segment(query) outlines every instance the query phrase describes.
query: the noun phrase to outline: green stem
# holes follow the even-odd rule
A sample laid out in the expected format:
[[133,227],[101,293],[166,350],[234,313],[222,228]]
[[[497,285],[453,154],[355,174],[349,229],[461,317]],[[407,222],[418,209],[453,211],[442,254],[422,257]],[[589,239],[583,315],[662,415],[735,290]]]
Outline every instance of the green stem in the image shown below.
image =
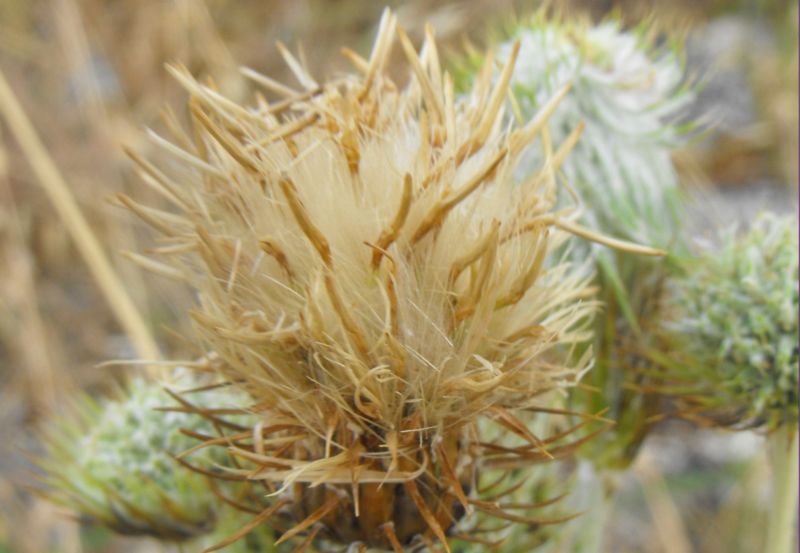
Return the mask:
[[607,488],[594,506],[594,512],[590,515],[587,527],[585,528],[582,541],[578,543],[576,551],[583,553],[598,553],[603,550],[606,532],[613,505],[616,495],[614,491]]
[[790,553],[794,551],[794,532],[797,522],[796,518],[798,501],[798,441],[797,426],[790,424],[780,428],[769,437],[767,449],[772,470],[772,502],[769,514],[766,546],[765,553]]
[[582,486],[588,497],[583,499],[587,502],[580,506],[585,513],[574,521],[573,528],[577,530],[573,538],[571,552],[576,553],[598,553],[603,551],[606,529],[616,497],[616,488],[615,475],[606,471],[598,470],[593,467],[590,475],[584,474]]

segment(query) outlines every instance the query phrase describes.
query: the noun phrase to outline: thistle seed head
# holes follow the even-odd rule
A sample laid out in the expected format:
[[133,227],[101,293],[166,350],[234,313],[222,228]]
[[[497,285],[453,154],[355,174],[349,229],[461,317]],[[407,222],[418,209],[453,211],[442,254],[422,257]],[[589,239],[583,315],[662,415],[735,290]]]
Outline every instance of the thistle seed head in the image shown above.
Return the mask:
[[[145,179],[174,204],[178,213],[160,212],[123,197],[124,204],[165,235],[165,261],[141,260],[147,266],[190,283],[198,292],[198,306],[192,313],[198,333],[224,379],[247,392],[252,402],[245,407],[261,419],[250,431],[229,436],[230,451],[242,468],[231,472],[275,493],[258,520],[270,517],[285,541],[300,536],[399,550],[406,545],[436,539],[446,545],[463,513],[479,510],[514,521],[534,521],[476,497],[475,472],[481,466],[510,468],[563,456],[574,449],[566,429],[549,440],[534,436],[521,419],[543,405],[543,394],[574,385],[591,365],[591,350],[585,347],[595,306],[586,268],[567,261],[563,253],[567,230],[590,235],[572,222],[573,209],[555,207],[558,186],[553,167],[544,166],[523,186],[516,175],[522,155],[566,91],[558,91],[530,123],[517,127],[504,117],[516,48],[495,81],[490,64],[465,96],[456,96],[450,76],[442,71],[431,30],[418,53],[389,11],[385,13],[369,59],[350,54],[359,72],[319,85],[287,50],[280,48],[301,87],[295,90],[247,70],[246,75],[284,98],[245,107],[222,97],[214,88],[197,83],[182,67],[171,70],[189,92],[194,127],[191,137],[179,133],[173,141],[151,135],[177,162],[178,168],[163,170],[133,155]],[[386,71],[389,52],[396,42],[404,52],[410,77],[405,87],[392,82]],[[478,420],[490,419],[516,441],[513,446],[482,439]]]

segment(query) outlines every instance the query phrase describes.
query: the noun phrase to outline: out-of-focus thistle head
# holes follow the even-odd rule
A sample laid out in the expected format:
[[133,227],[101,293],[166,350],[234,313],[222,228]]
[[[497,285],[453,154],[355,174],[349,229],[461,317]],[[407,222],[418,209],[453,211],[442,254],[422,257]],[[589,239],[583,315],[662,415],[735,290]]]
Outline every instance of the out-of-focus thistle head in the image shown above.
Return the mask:
[[731,231],[724,238],[720,247],[686,263],[685,275],[672,284],[670,302],[676,310],[667,330],[672,342],[671,355],[658,355],[672,381],[665,389],[680,402],[682,415],[725,426],[749,427],[758,426],[771,430],[783,425],[796,425],[798,417],[798,244],[796,217],[765,214],[757,219],[747,234],[740,237]]
[[[561,166],[561,175],[577,192],[583,207],[581,222],[594,231],[677,251],[682,250],[679,229],[680,198],[676,174],[671,157],[673,149],[682,142],[693,125],[678,122],[693,95],[681,65],[678,46],[659,46],[651,29],[644,23],[639,29],[623,30],[620,23],[612,20],[596,25],[581,20],[567,20],[542,11],[509,27],[508,40],[497,45],[498,58],[504,61],[519,43],[519,59],[511,81],[517,103],[517,117],[529,121],[553,93],[568,82],[573,85],[547,122],[546,129],[556,143],[567,142],[573,128],[585,124],[583,134]],[[601,393],[577,391],[573,395],[575,404],[594,411],[609,406],[608,416],[618,422],[612,430],[586,446],[585,454],[600,466],[624,467],[632,461],[659,407],[657,401],[640,393],[647,381],[647,362],[633,351],[641,344],[651,342],[650,330],[659,316],[666,265],[664,260],[633,255],[628,252],[577,246],[573,250],[572,259],[594,258],[603,313],[596,318],[595,365],[587,383]],[[527,149],[524,163],[536,168],[547,162],[547,136]],[[561,201],[572,201],[565,186],[561,191]],[[474,54],[467,67],[482,57]]]
[[[125,535],[146,535],[169,541],[192,539],[213,530],[219,501],[209,490],[205,477],[181,467],[172,456],[183,453],[197,444],[196,440],[183,433],[181,429],[207,436],[214,433],[212,425],[204,418],[194,413],[175,411],[163,412],[162,408],[181,408],[158,384],[139,378],[131,381],[115,398],[97,402],[86,395],[79,399],[72,417],[65,417],[50,429],[46,443],[46,454],[39,463],[46,473],[42,480],[48,486],[47,497],[75,513],[85,522],[102,525]],[[222,462],[225,457],[205,450],[189,455],[192,462],[213,469],[213,461]],[[220,397],[208,397],[214,403],[220,403]]]
[[[567,181],[575,186],[585,204],[584,221],[592,228],[632,240],[664,247],[674,241],[676,225],[675,198],[677,181],[670,150],[681,144],[691,125],[678,122],[694,94],[685,77],[677,44],[666,47],[657,43],[653,30],[644,23],[639,29],[623,30],[620,22],[611,20],[595,25],[586,21],[557,17],[543,10],[515,24],[507,32],[510,39],[497,45],[498,58],[506,61],[515,44],[520,42],[518,59],[511,83],[518,102],[518,115],[529,121],[555,92],[569,82],[571,89],[549,119],[547,127],[555,143],[563,142],[577,125],[585,124],[583,135],[561,168]],[[531,164],[539,167],[543,159],[542,148],[530,148]]]
[[[465,512],[480,511],[512,521],[544,523],[523,513],[529,507],[479,499],[474,473],[481,467],[510,468],[563,456],[583,440],[564,427],[551,438],[535,436],[521,419],[544,408],[543,394],[574,385],[591,365],[591,350],[573,351],[589,339],[594,308],[587,270],[549,253],[564,246],[565,230],[592,235],[571,221],[572,209],[555,210],[557,163],[528,175],[522,184],[515,175],[522,155],[566,92],[560,89],[528,125],[509,125],[503,116],[517,50],[513,50],[496,83],[489,65],[466,96],[456,97],[450,76],[442,72],[431,30],[419,54],[388,11],[383,17],[370,58],[349,54],[360,72],[319,85],[287,50],[280,49],[301,85],[298,91],[248,71],[250,77],[284,99],[242,107],[192,79],[184,69],[172,70],[191,94],[190,107],[195,125],[192,139],[179,133],[174,142],[153,136],[181,165],[168,174],[133,155],[147,181],[174,203],[180,213],[165,213],[122,199],[131,209],[163,233],[166,264],[150,260],[142,263],[189,282],[198,292],[199,304],[192,314],[203,343],[216,354],[219,375],[248,393],[260,421],[252,428],[228,435],[229,450],[243,468],[231,474],[275,490],[275,499],[252,523],[270,519],[285,541],[297,537],[396,550],[438,539],[446,548],[449,536],[463,533],[459,521]],[[396,36],[408,62],[410,82],[401,88],[384,70]],[[476,423],[487,418],[506,431],[508,439],[488,442]],[[563,158],[574,139],[556,153]],[[490,495],[503,496],[495,485]]]

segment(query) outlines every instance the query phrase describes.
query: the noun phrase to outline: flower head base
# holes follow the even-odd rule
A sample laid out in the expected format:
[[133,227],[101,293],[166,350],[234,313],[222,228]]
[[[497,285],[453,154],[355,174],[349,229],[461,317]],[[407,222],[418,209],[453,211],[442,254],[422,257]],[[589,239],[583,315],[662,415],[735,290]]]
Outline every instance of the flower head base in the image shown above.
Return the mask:
[[[47,474],[44,478],[50,499],[75,512],[89,523],[102,525],[122,534],[151,536],[170,541],[182,541],[210,532],[215,524],[218,500],[209,492],[205,477],[184,469],[171,457],[192,448],[197,442],[183,433],[182,428],[208,436],[214,428],[203,418],[195,414],[159,411],[173,403],[160,385],[136,378],[128,385],[119,398],[98,403],[86,397],[79,401],[77,419],[62,423],[51,430],[46,460],[39,462]],[[193,463],[210,465],[212,461],[221,462],[224,456],[201,452],[191,457]],[[228,395],[216,392],[206,398],[217,404]]]
[[[524,128],[506,125],[503,115],[516,49],[494,85],[490,65],[466,97],[456,98],[450,77],[442,72],[430,31],[419,55],[387,11],[369,60],[351,55],[361,73],[319,85],[286,50],[281,50],[304,90],[295,91],[248,72],[258,82],[287,98],[243,108],[193,80],[184,69],[173,71],[190,92],[195,140],[178,135],[181,146],[153,137],[184,165],[181,174],[170,176],[135,156],[145,178],[177,206],[181,214],[164,213],[123,199],[128,206],[166,236],[165,253],[183,253],[161,272],[188,280],[199,292],[200,304],[193,314],[199,335],[218,357],[218,373],[248,393],[261,420],[251,431],[230,436],[231,452],[245,468],[233,473],[276,490],[277,500],[263,511],[283,533],[280,542],[301,535],[395,550],[415,541],[437,539],[445,545],[463,513],[478,510],[516,521],[536,521],[476,498],[475,473],[480,466],[510,467],[557,457],[575,449],[566,428],[549,441],[533,435],[519,417],[542,404],[542,394],[573,385],[590,366],[591,352],[575,356],[573,349],[587,341],[594,307],[586,269],[549,254],[564,247],[564,229],[585,233],[570,220],[571,209],[555,211],[557,162],[519,182],[516,171],[522,154],[565,93],[561,89]],[[396,35],[409,63],[411,83],[400,89],[384,71]],[[481,418],[491,419],[517,442],[486,441],[476,423]]]
[[669,364],[669,375],[674,378],[685,416],[700,417],[715,424],[739,426],[763,426],[771,430],[785,424],[796,425],[798,416],[798,245],[796,218],[761,215],[745,237],[738,238],[730,231],[719,251],[709,252],[687,264],[685,276],[674,283],[672,299],[678,311],[668,330],[679,358]]

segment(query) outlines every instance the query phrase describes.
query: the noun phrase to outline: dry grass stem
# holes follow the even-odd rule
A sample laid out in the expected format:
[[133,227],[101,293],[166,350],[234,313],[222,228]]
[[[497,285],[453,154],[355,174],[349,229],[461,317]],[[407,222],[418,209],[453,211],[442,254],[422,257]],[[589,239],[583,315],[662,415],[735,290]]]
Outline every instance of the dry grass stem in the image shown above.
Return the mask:
[[48,196],[54,208],[61,218],[121,326],[129,337],[138,354],[144,358],[155,360],[160,359],[160,351],[139,311],[134,304],[124,285],[119,279],[96,236],[83,215],[68,186],[50,157],[2,72],[0,72],[0,110]]

